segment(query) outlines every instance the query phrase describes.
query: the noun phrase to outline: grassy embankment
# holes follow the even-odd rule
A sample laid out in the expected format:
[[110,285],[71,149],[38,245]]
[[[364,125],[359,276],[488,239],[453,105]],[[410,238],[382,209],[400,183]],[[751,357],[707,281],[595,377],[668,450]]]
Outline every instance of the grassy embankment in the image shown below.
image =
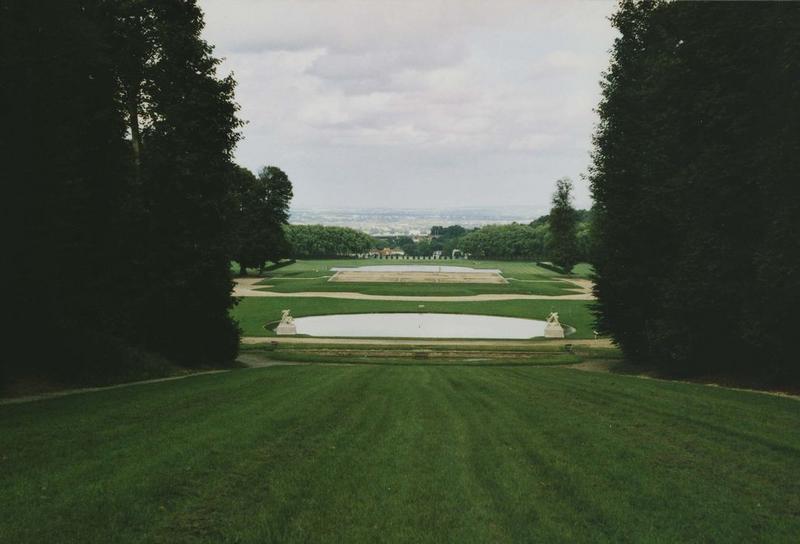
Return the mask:
[[549,367],[447,367],[422,364],[415,366],[297,366],[247,370],[0,407],[0,512],[0,538],[8,542],[306,542],[311,541],[540,542],[795,542],[800,527],[800,435],[800,402],[793,399],[708,387]]
[[289,297],[273,298],[244,297],[232,311],[233,317],[238,320],[244,336],[270,336],[274,333],[265,329],[265,324],[280,320],[282,310],[289,308],[295,317],[315,315],[392,312],[425,312],[492,315],[538,319],[545,319],[551,311],[559,312],[561,322],[576,328],[576,333],[569,338],[593,338],[593,330],[594,318],[590,311],[590,302],[582,301],[533,300],[488,301],[480,302],[427,302],[355,300],[326,298],[293,298]]
[[441,365],[484,366],[532,366],[568,365],[587,362],[600,363],[618,368],[623,364],[621,352],[616,348],[556,343],[542,340],[480,343],[469,342],[440,344],[420,339],[412,345],[384,344],[377,343],[363,344],[336,344],[279,342],[267,344],[244,344],[239,358],[246,363],[255,366],[270,362],[304,362],[342,364],[380,364],[436,366]]

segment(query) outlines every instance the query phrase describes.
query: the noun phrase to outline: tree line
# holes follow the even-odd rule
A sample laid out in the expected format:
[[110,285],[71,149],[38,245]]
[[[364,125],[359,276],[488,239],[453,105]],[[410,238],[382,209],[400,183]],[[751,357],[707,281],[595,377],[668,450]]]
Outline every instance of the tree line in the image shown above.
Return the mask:
[[284,231],[291,255],[296,258],[328,258],[357,255],[366,253],[376,245],[376,241],[369,235],[351,228],[333,226],[311,225],[286,225]]
[[550,213],[536,219],[529,224],[516,223],[500,225],[489,225],[479,228],[467,229],[460,225],[443,226],[438,225],[431,228],[429,237],[416,240],[409,236],[378,237],[374,246],[379,249],[387,247],[402,249],[407,256],[429,256],[440,250],[443,257],[450,257],[455,249],[465,252],[475,259],[549,261],[564,271],[570,271],[577,262],[589,261],[591,257],[591,212],[586,210],[575,210],[572,200],[573,185],[569,177],[557,180]]
[[471,231],[462,237],[459,241],[462,250],[470,254],[471,258],[480,259],[509,260],[544,260],[549,239],[549,230],[546,225],[541,224],[534,226],[526,224],[513,223],[506,225],[488,225]]
[[[211,46],[201,39],[202,15],[194,0],[70,0],[46,3],[5,0],[0,5],[0,67],[4,75],[0,83],[4,124],[0,137],[4,169],[3,198],[7,212],[7,303],[13,312],[1,374],[5,377],[41,374],[53,377],[109,376],[168,361],[192,367],[231,361],[238,351],[238,326],[229,316],[232,283],[229,268],[233,250],[250,263],[275,254],[252,256],[254,244],[280,253],[280,242],[235,240],[236,227],[243,228],[243,206],[264,206],[273,210],[272,222],[286,222],[279,209],[291,194],[290,183],[276,170],[268,169],[259,175],[267,185],[262,188],[232,162],[232,151],[240,137],[232,76],[220,77]],[[255,190],[263,198],[255,205],[249,195]]]
[[[456,248],[478,259],[551,261],[568,272],[575,263],[589,260],[589,240],[591,213],[585,210],[575,210],[572,206],[571,197],[572,185],[566,178],[559,181],[551,213],[528,224],[491,225],[469,230],[459,225],[432,226],[429,237],[416,241],[410,236],[373,237],[363,232],[351,228],[319,225],[285,225],[281,244],[268,245],[272,250],[267,260],[275,262],[283,258],[333,258],[366,254],[371,249],[400,248],[408,257],[428,257],[441,250],[443,257],[449,257]],[[253,232],[249,225],[246,231]],[[558,223],[555,229],[551,223]],[[247,267],[257,267],[249,263]]]
[[611,65],[604,78],[591,182],[595,202],[594,217],[599,327],[612,336],[632,362],[656,366],[682,375],[733,370],[766,377],[799,376],[800,366],[790,340],[794,332],[793,314],[800,302],[800,238],[796,235],[800,220],[800,109],[800,5],[789,3],[700,3],[623,1],[612,20],[620,35],[613,47]]

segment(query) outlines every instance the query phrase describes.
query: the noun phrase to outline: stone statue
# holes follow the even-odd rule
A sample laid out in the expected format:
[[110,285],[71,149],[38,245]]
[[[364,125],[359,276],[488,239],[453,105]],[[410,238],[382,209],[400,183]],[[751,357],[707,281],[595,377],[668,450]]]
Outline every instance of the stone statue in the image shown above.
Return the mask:
[[282,315],[281,320],[276,329],[276,333],[279,335],[293,335],[297,334],[296,326],[293,318],[290,314],[290,310],[282,310]]
[[565,336],[564,330],[559,320],[558,313],[556,312],[551,312],[547,319],[547,325],[546,323],[544,334],[545,338],[564,338]]

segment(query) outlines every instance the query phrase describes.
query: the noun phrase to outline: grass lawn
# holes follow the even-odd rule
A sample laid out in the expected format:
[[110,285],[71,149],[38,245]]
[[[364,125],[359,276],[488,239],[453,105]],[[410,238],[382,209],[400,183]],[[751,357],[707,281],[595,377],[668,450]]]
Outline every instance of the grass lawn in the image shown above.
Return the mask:
[[295,317],[335,314],[389,312],[427,312],[492,315],[541,319],[545,319],[551,311],[559,312],[561,322],[576,328],[576,333],[569,338],[593,338],[593,330],[594,318],[590,311],[591,302],[582,301],[534,300],[490,301],[476,302],[424,302],[355,300],[324,298],[268,298],[244,297],[232,311],[233,317],[238,320],[244,336],[270,336],[274,334],[264,328],[264,324],[280,320],[282,310],[289,308]]
[[272,278],[289,277],[306,278],[331,275],[335,272],[329,270],[334,267],[353,267],[383,265],[401,266],[406,265],[455,266],[489,269],[499,269],[505,278],[530,279],[554,279],[559,276],[555,272],[538,266],[534,263],[517,261],[481,261],[458,259],[421,260],[401,259],[324,259],[320,260],[300,260],[292,264],[274,269],[265,273],[265,277]]
[[[561,295],[580,292],[575,285],[560,280],[556,273],[528,262],[475,261],[469,260],[407,260],[343,259],[339,260],[304,260],[266,272],[262,284],[277,292],[354,292],[377,295],[442,296],[467,296],[481,294],[506,293],[548,295]],[[330,269],[336,267],[357,267],[371,265],[395,265],[399,266],[420,265],[461,266],[479,268],[500,269],[509,284],[500,284],[396,283],[328,282],[328,278],[335,273]]]
[[575,276],[583,278],[590,278],[594,272],[594,268],[591,264],[587,263],[579,263],[574,266],[571,273]]
[[239,371],[0,407],[0,540],[11,543],[44,542],[75,543],[294,542],[796,542],[800,527],[800,401],[761,394],[550,367],[435,367],[423,366],[291,366]]
[[317,278],[283,277],[279,278],[268,278],[262,281],[266,290],[289,293],[302,292],[354,292],[375,295],[442,296],[463,296],[504,293],[546,295],[563,295],[579,293],[580,289],[573,284],[561,281],[527,280],[511,280],[506,284],[466,283],[453,283],[381,282],[372,283],[364,282],[329,282],[327,277]]

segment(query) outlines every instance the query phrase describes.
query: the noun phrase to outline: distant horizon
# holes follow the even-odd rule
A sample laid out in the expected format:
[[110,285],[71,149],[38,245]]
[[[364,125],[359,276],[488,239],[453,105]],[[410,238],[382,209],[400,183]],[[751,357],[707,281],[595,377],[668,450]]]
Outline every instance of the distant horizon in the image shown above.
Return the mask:
[[389,208],[371,207],[309,208],[291,207],[289,220],[290,224],[304,225],[317,224],[327,226],[349,227],[376,236],[423,235],[434,226],[447,226],[458,225],[470,229],[493,224],[528,223],[549,213],[549,208],[537,208],[521,206],[474,206],[439,208]]
[[343,206],[291,206],[291,210],[304,211],[313,211],[317,212],[324,211],[364,211],[371,210],[377,212],[385,211],[392,212],[427,211],[433,212],[442,211],[494,210],[498,211],[503,210],[529,210],[534,208],[532,206],[516,205],[465,205],[443,206],[428,207],[424,206],[393,207],[385,206],[371,206],[367,205],[357,206]]

